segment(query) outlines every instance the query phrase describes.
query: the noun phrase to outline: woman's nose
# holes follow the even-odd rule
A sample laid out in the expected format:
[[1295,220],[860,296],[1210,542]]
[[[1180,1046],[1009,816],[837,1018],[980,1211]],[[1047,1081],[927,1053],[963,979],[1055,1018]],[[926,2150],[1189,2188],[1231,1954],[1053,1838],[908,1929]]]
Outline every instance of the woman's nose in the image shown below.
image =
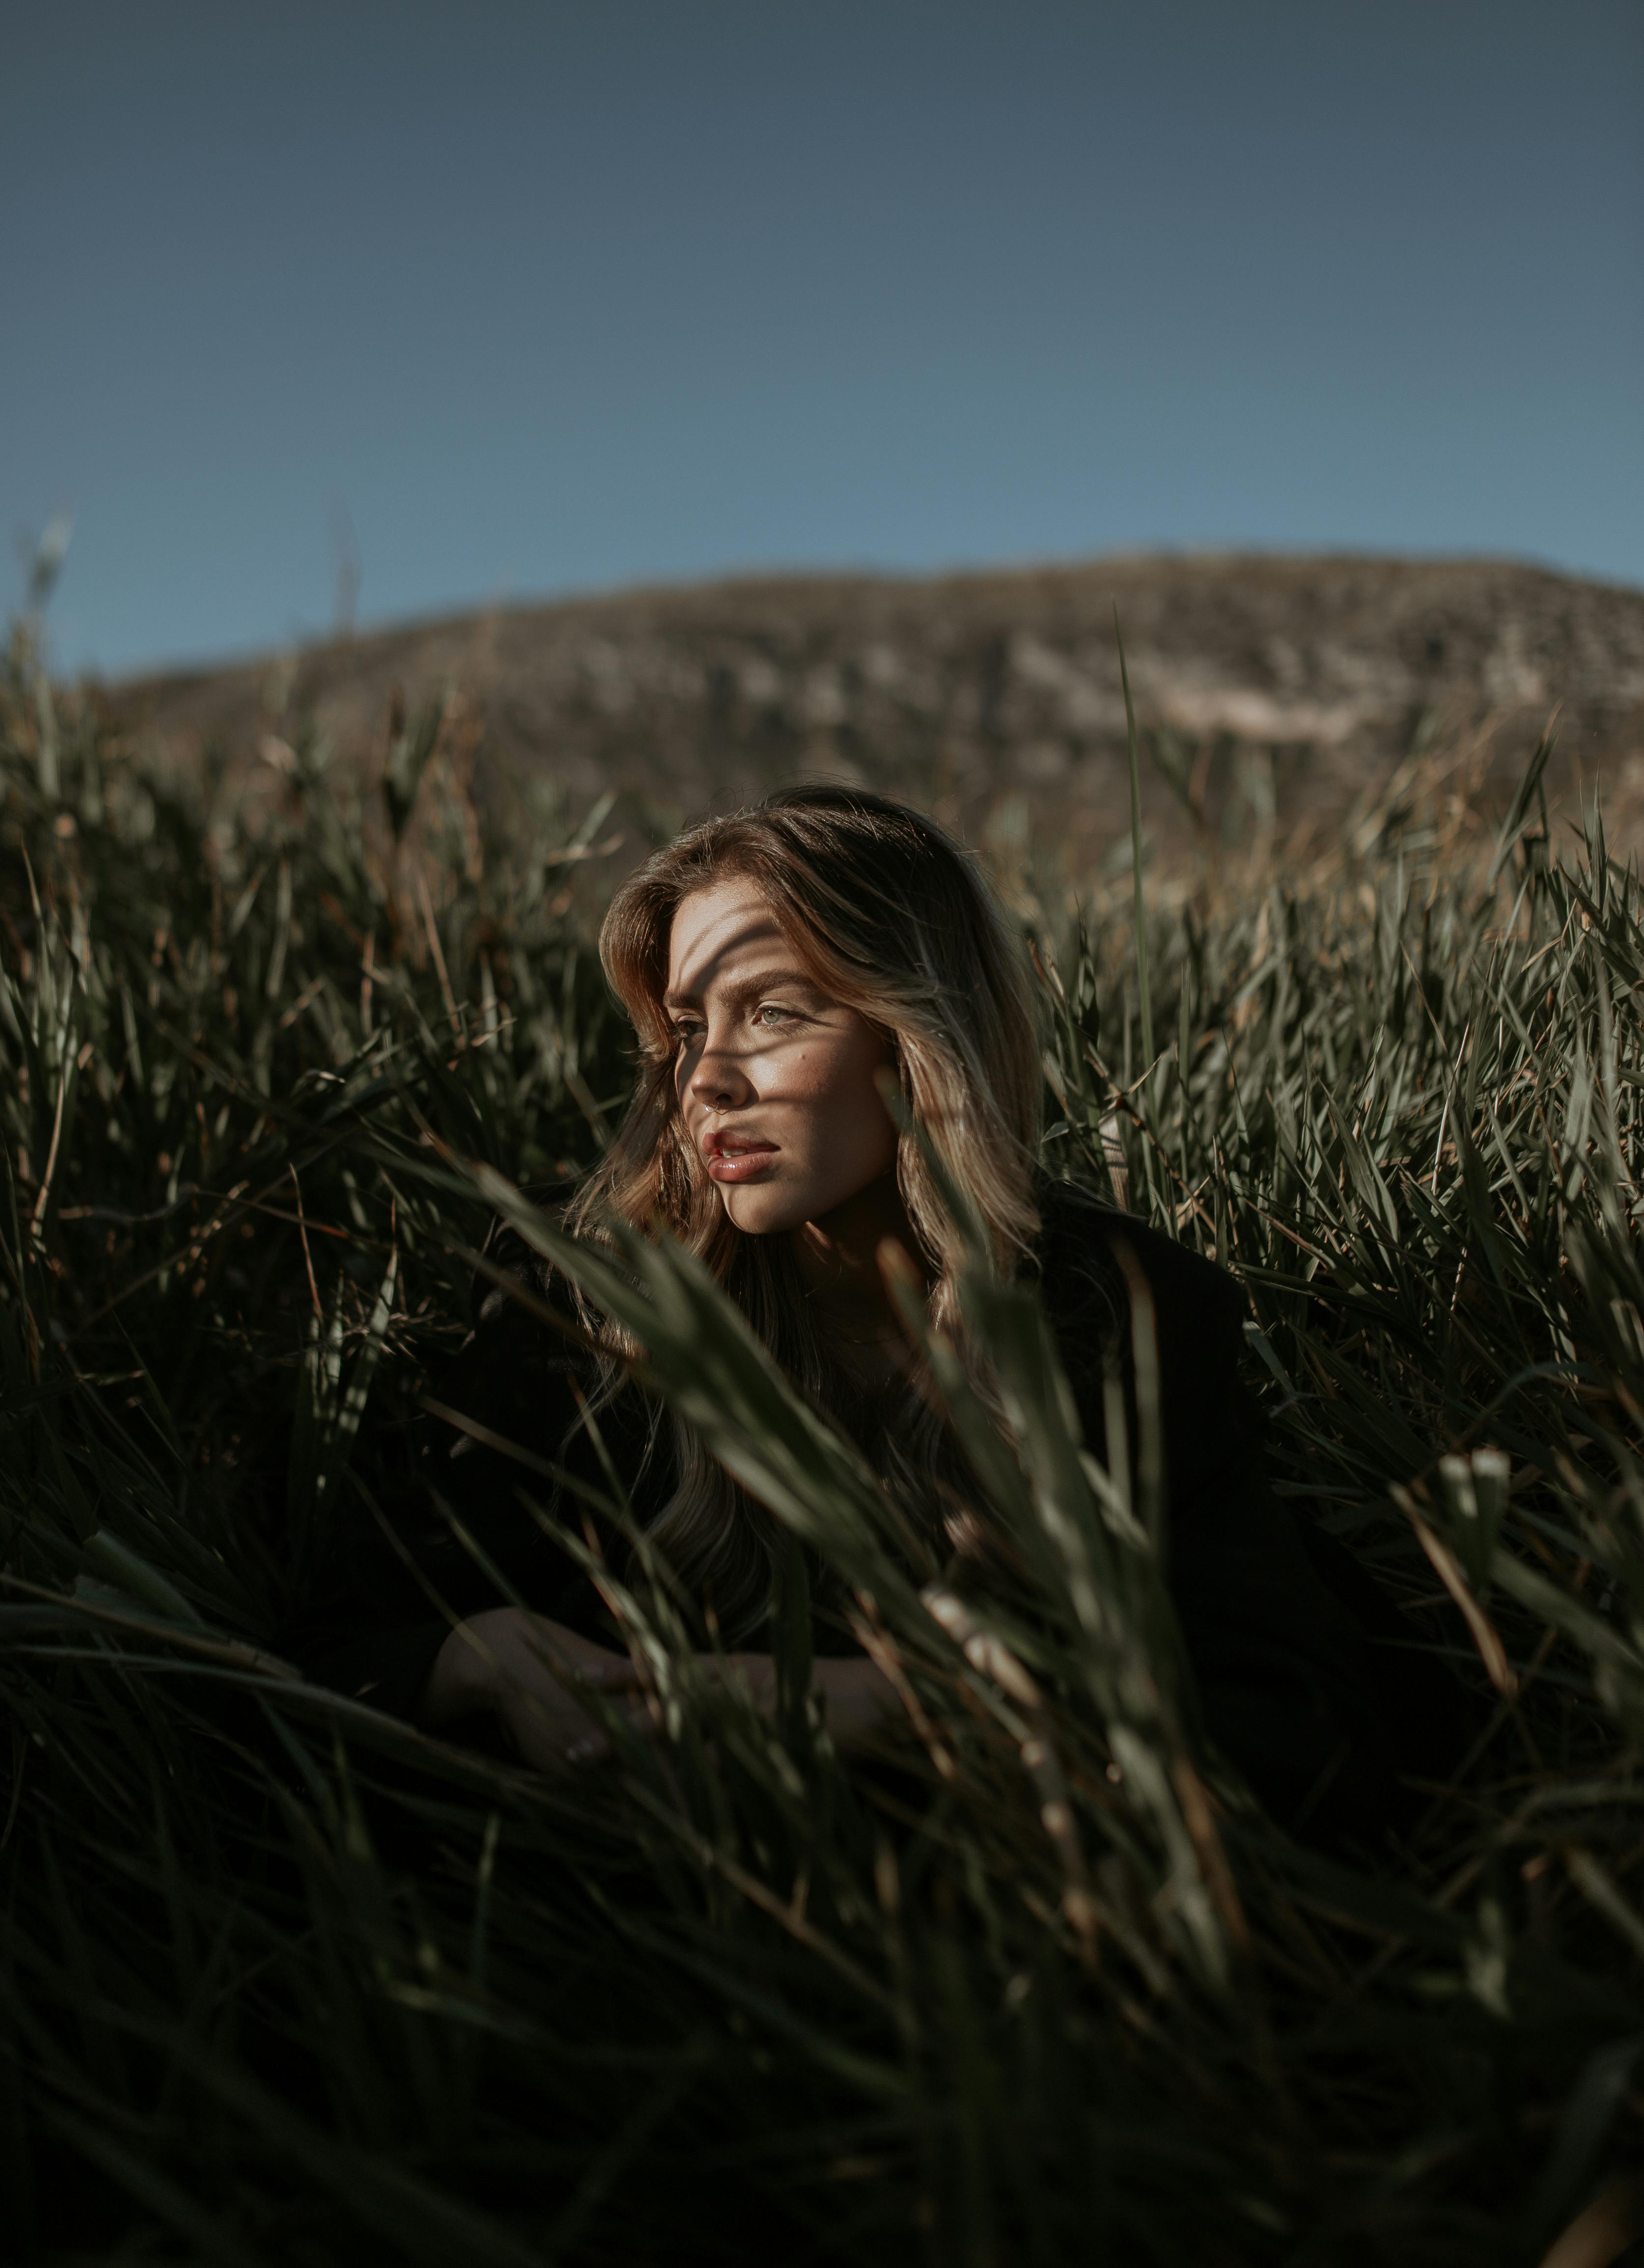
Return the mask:
[[736,1108],[751,1099],[754,1089],[732,1048],[708,1041],[688,1081],[691,1097],[709,1108]]

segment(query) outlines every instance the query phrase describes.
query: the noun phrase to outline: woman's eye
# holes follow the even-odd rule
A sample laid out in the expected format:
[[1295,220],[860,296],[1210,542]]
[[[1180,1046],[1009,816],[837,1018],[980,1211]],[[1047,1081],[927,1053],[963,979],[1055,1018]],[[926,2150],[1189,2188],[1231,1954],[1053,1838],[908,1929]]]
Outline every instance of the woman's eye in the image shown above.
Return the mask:
[[794,1012],[776,1004],[766,1003],[760,1005],[756,1011],[754,1020],[757,1024],[770,1025],[778,1025],[793,1020]]
[[696,1025],[675,1024],[673,1027],[672,1036],[675,1045],[681,1047],[689,1046],[699,1035],[702,1027]]

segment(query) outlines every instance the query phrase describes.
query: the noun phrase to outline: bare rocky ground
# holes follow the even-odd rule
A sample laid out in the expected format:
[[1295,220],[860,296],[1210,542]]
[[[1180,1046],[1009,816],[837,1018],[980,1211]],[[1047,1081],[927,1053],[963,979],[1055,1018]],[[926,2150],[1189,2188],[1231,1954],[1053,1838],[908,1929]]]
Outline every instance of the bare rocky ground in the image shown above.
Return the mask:
[[1602,782],[1615,839],[1644,843],[1644,591],[1594,585],[1518,563],[1331,556],[1131,556],[1075,566],[916,579],[859,577],[764,578],[620,593],[416,623],[224,669],[170,674],[110,688],[107,697],[137,740],[181,768],[222,764],[226,786],[255,796],[259,767],[279,770],[307,734],[368,771],[385,762],[395,719],[446,700],[446,733],[482,804],[558,790],[574,808],[613,790],[641,839],[798,777],[839,776],[914,799],[1000,853],[1028,844],[1072,876],[1128,858],[1129,803],[1115,608],[1121,622],[1146,768],[1146,828],[1160,854],[1285,846],[1293,856],[1327,857],[1398,775],[1478,806],[1500,803],[1555,709],[1559,748],[1547,782],[1567,808]]

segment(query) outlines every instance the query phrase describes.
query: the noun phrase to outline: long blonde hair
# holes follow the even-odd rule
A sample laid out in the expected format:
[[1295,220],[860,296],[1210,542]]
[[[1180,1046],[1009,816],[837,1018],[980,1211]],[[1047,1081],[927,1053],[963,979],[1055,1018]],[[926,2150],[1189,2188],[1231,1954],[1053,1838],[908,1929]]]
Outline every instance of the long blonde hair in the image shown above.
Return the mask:
[[[830,784],[781,790],[757,805],[692,828],[642,865],[616,894],[601,932],[601,961],[638,1035],[641,1074],[620,1134],[566,1214],[571,1230],[593,1234],[614,1217],[646,1231],[666,1229],[701,1258],[796,1382],[851,1433],[914,1517],[940,1530],[961,1462],[940,1418],[911,1384],[877,1403],[827,1345],[785,1238],[745,1235],[732,1224],[680,1117],[674,1082],[675,1037],[664,1004],[673,915],[684,898],[733,875],[754,882],[813,982],[885,1032],[910,1120],[931,1137],[1008,1278],[1020,1270],[1040,1230],[1034,1191],[1043,1086],[1036,994],[1022,946],[973,857],[922,814],[868,792]],[[680,1483],[650,1532],[677,1571],[706,1596],[727,1636],[744,1635],[768,1610],[775,1553],[770,1525],[684,1425],[675,1425]],[[963,1247],[917,1140],[903,1131],[896,1159],[899,1194],[930,1278],[931,1322],[949,1335],[985,1395],[984,1365],[968,1350],[956,1292]],[[597,1336],[611,1362],[633,1351],[607,1322]]]

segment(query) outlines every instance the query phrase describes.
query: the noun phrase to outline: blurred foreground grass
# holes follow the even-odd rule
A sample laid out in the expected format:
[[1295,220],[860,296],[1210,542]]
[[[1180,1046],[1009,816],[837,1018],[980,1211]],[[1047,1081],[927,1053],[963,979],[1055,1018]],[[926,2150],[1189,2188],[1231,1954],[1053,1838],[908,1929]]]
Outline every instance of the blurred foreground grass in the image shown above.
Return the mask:
[[1144,1063],[1126,908],[1026,905],[1051,991],[1056,1167],[1106,1188],[1239,1271],[1292,1503],[1352,1541],[1471,1691],[1473,1752],[1406,1846],[1357,1868],[1292,1845],[1190,1742],[1140,1530],[1066,1440],[1030,1300],[977,1273],[971,1307],[997,1354],[1018,1439],[988,1462],[994,1506],[1021,1541],[1026,1596],[990,1603],[917,1591],[850,1450],[817,1430],[678,1256],[642,1252],[605,1287],[645,1323],[656,1371],[794,1534],[846,1572],[910,1702],[899,1760],[847,1771],[807,1707],[797,1636],[774,1726],[693,1679],[660,1585],[637,1580],[631,1611],[667,1705],[660,1737],[570,1786],[429,1739],[304,1684],[279,1655],[389,1428],[464,1328],[469,1252],[502,1189],[589,1162],[622,1100],[628,1069],[590,941],[605,814],[489,840],[437,716],[397,726],[380,785],[332,784],[319,747],[297,745],[254,831],[167,794],[119,755],[90,706],[57,708],[18,645],[0,709],[0,2211],[11,2257],[232,2262],[741,2261],[1529,2263],[1637,2157],[1644,2032],[1644,1292],[1636,1228],[1644,939],[1639,887],[1594,837],[1568,867],[1548,847],[1530,780],[1495,845],[1366,814],[1336,865],[1176,905],[1152,935],[1153,1065]]

